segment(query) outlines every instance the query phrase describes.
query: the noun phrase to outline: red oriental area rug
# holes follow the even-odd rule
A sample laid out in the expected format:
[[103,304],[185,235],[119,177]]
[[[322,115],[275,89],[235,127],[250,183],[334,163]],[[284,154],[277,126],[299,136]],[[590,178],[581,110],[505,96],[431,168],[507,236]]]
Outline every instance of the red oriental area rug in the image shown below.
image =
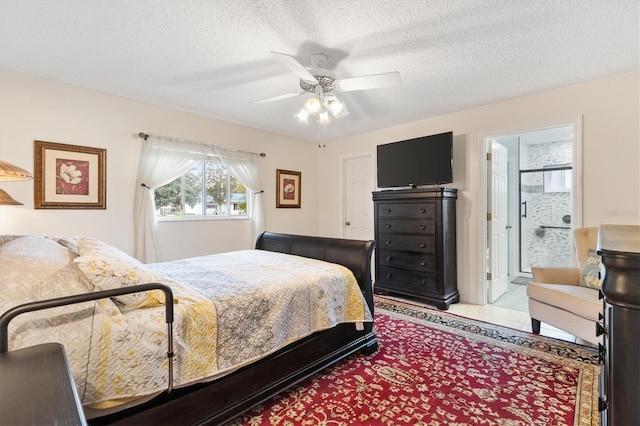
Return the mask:
[[380,347],[378,352],[371,356],[355,355],[327,370],[314,376],[234,421],[234,425],[534,425],[598,425],[597,402],[599,368],[595,349],[469,319],[376,295],[376,331]]

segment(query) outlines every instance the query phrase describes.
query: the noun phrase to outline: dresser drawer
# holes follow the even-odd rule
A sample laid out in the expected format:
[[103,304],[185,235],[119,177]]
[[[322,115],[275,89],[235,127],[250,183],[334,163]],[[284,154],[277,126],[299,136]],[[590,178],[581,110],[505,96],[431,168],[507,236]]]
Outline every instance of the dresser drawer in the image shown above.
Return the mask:
[[379,255],[379,265],[382,266],[394,267],[429,273],[434,273],[436,270],[436,258],[435,254],[385,250],[380,250]]
[[408,235],[386,234],[379,234],[378,249],[383,250],[399,250],[423,253],[435,253],[435,236]]
[[419,218],[434,219],[435,215],[436,207],[435,203],[426,203],[380,203],[377,207],[378,218]]
[[399,290],[414,291],[419,293],[426,292],[431,292],[433,293],[437,291],[436,276],[435,274],[423,274],[387,267],[380,267],[378,274],[379,279],[378,280],[383,288],[386,283]]
[[380,219],[378,224],[379,228],[377,232],[382,233],[422,234],[432,235],[435,234],[435,220],[431,219],[421,220],[397,219]]

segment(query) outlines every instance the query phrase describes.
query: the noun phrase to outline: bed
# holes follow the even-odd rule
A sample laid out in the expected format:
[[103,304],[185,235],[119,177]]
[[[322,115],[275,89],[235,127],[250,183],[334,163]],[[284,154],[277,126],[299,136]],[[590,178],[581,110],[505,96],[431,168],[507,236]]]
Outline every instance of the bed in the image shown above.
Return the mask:
[[[16,316],[8,330],[9,350],[56,340],[56,333],[60,331],[84,408],[91,424],[222,424],[317,372],[356,352],[373,353],[378,348],[373,328],[373,302],[370,263],[374,242],[281,234],[264,232],[257,240],[255,249],[158,264],[143,265],[104,243],[90,239],[0,236],[1,285],[23,281],[30,284],[18,286],[14,296],[3,296],[0,313],[10,305],[64,297],[66,305]],[[153,290],[70,304],[68,299],[90,297],[94,294],[135,290],[140,283],[161,283],[173,293]],[[167,332],[165,323],[170,309],[175,312],[175,324]],[[167,392],[167,368],[170,364],[173,383]],[[175,346],[175,354],[166,349],[168,334],[172,334],[171,344]],[[123,351],[115,357],[107,356],[116,346]],[[131,379],[139,370],[146,374],[141,380]],[[254,276],[259,286],[249,285]],[[277,306],[279,314],[271,312]]]

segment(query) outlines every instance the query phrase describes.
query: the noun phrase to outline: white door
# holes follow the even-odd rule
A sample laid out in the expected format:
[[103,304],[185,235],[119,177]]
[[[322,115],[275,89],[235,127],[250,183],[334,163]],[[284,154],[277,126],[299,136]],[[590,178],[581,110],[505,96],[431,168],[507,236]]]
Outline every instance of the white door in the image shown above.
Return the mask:
[[488,226],[487,233],[489,237],[488,252],[488,275],[487,280],[488,300],[491,304],[508,290],[508,188],[507,182],[508,170],[508,158],[507,149],[491,138],[487,166],[489,180],[491,184],[487,196],[488,215],[487,222]]
[[373,210],[372,191],[374,190],[372,160],[371,155],[349,158],[344,160],[344,192],[345,196],[344,205],[345,206],[344,213],[343,234],[344,238],[366,240],[373,239]]

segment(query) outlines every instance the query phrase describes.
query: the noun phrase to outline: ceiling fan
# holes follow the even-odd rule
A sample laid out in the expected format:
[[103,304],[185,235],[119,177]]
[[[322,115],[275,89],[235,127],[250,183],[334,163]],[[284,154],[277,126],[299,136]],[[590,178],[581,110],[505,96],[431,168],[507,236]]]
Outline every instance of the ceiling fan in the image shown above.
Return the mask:
[[292,56],[277,52],[271,52],[278,60],[300,78],[300,86],[301,90],[254,101],[253,104],[262,104],[307,94],[314,95],[307,98],[302,109],[295,115],[302,122],[307,122],[309,115],[318,115],[318,123],[327,124],[334,118],[339,118],[348,115],[346,107],[332,92],[346,92],[388,87],[400,85],[401,81],[399,71],[342,79],[338,79],[335,73],[325,68],[328,60],[327,55],[320,53],[313,53],[309,59],[313,67],[307,69]]

